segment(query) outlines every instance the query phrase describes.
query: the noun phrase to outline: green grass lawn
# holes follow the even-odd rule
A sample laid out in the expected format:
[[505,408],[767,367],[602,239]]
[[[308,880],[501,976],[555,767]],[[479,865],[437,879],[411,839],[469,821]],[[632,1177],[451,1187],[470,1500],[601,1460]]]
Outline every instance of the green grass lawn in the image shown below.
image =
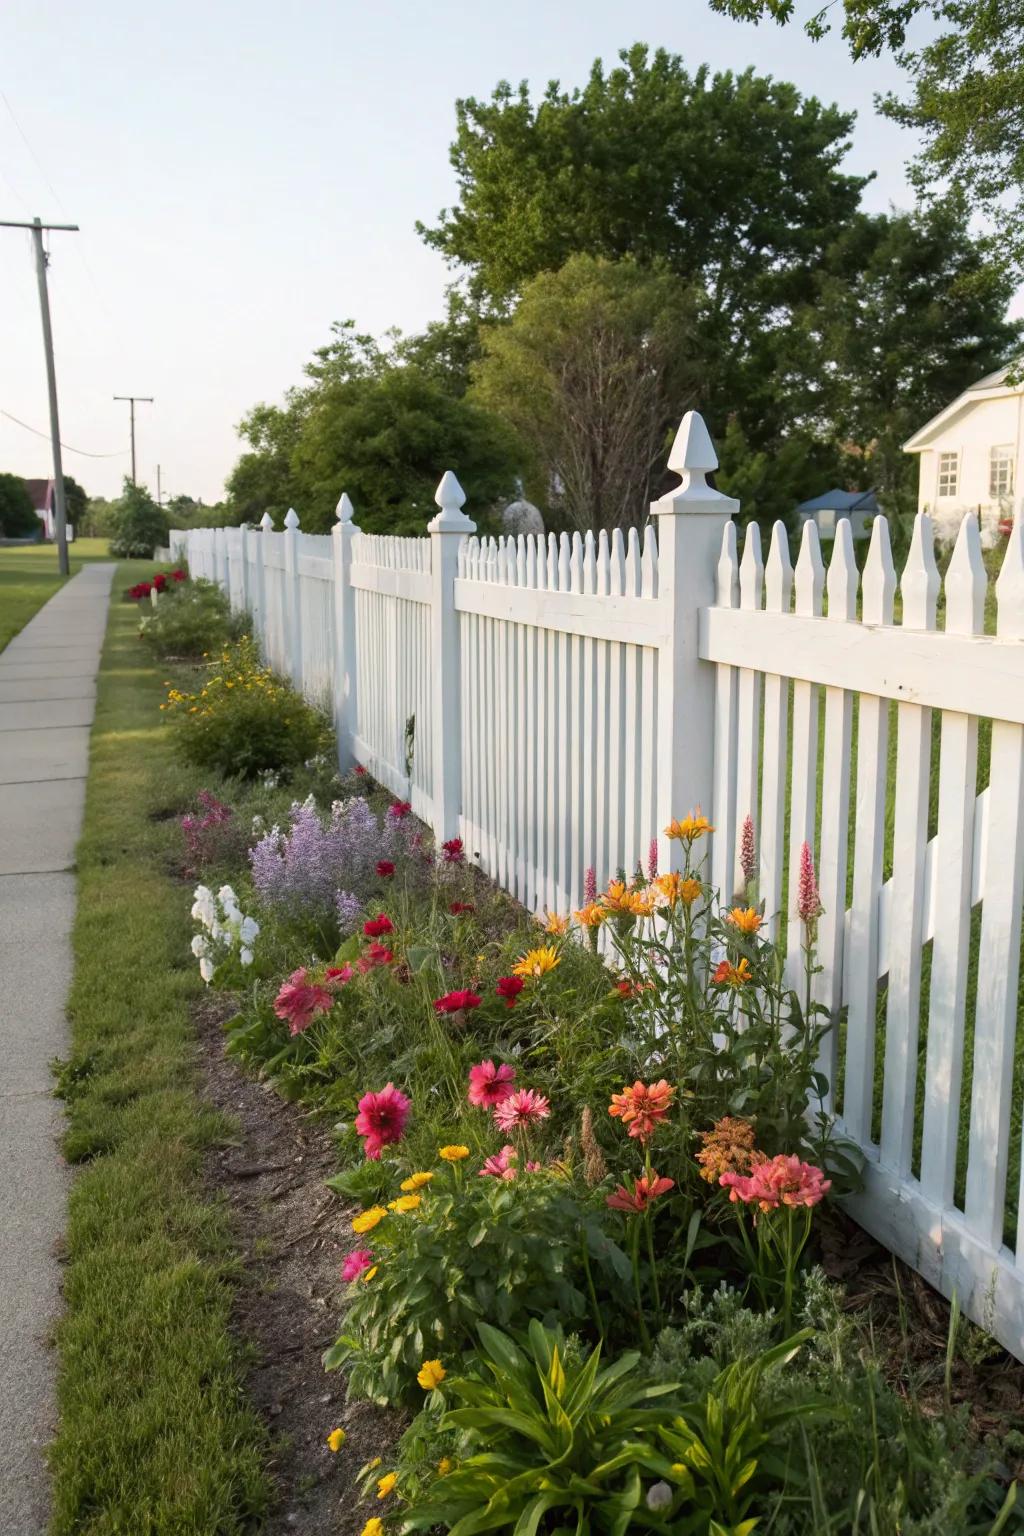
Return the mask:
[[70,1193],[65,1276],[66,1313],[58,1327],[60,1424],[51,1455],[54,1478],[53,1536],[157,1536],[238,1536],[251,1529],[268,1504],[267,1434],[245,1395],[239,1345],[229,1327],[233,1284],[239,1279],[225,1214],[203,1193],[203,1151],[226,1136],[227,1126],[201,1100],[195,1079],[195,1036],[189,1009],[202,987],[190,953],[189,886],[175,869],[181,846],[176,816],[200,785],[173,757],[159,706],[166,669],[137,641],[138,610],[115,595],[151,570],[151,561],[120,565],[99,678],[83,834],[77,850],[78,906],[75,929],[71,1057],[58,1071],[67,1110],[66,1157],[78,1168]]
[[[57,548],[53,545],[0,546],[0,652],[61,585],[63,580],[58,571]],[[83,538],[74,541],[69,547],[71,575],[87,563],[108,558],[108,540]]]

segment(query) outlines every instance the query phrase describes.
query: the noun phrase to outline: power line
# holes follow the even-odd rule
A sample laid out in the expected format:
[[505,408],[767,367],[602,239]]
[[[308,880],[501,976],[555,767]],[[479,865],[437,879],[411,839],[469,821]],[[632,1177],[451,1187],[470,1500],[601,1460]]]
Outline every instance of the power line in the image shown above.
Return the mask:
[[[65,450],[78,455],[98,459],[105,459],[122,456],[131,450],[125,449],[117,450],[110,453],[97,453],[75,448],[61,440],[61,447]],[[39,430],[24,422],[7,411],[0,409],[1,416],[39,437],[49,440],[50,433]]]
[[5,93],[0,90],[0,98],[3,102],[19,135],[27,148],[28,152],[47,188],[57,204],[66,215],[67,211],[47,175],[41,163],[25,133]]

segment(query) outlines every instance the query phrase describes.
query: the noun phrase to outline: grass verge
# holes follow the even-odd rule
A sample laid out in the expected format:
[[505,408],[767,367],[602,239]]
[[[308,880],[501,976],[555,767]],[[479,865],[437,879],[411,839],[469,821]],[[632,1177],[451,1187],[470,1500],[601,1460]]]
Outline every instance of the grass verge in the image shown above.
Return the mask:
[[[0,548],[0,652],[64,582],[59,573],[57,551],[54,545],[9,546]],[[70,574],[74,575],[85,563],[108,559],[108,541],[104,539],[79,539],[69,547]]]
[[83,833],[78,849],[78,909],[74,934],[75,973],[71,998],[72,1054],[58,1075],[68,1114],[65,1154],[81,1167],[70,1195],[64,1318],[58,1330],[60,1427],[52,1452],[55,1536],[156,1536],[228,1536],[245,1531],[270,1498],[266,1432],[245,1398],[239,1348],[228,1327],[235,1270],[225,1214],[204,1196],[201,1180],[202,1151],[225,1134],[225,1123],[200,1100],[194,1079],[196,1042],[188,1011],[199,986],[189,952],[189,906],[170,857],[178,829],[163,813],[177,810],[196,787],[188,773],[173,760],[159,710],[159,665],[138,645],[136,607],[118,603],[117,592],[149,571],[150,561],[120,567],[99,678]]

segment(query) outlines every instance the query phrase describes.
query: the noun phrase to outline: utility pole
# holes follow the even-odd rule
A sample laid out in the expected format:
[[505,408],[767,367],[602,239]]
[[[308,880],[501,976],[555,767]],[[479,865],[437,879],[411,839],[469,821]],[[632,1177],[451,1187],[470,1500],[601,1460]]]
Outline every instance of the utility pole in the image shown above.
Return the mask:
[[135,406],[136,402],[154,403],[153,397],[114,396],[114,401],[130,401],[131,468],[131,477],[133,486],[136,482],[136,459],[135,436]]
[[47,374],[53,462],[55,507],[55,529],[60,574],[69,575],[65,492],[59,431],[58,406],[47,281],[48,257],[43,245],[43,230],[77,232],[80,226],[72,225],[44,224],[37,216],[30,223],[14,221],[0,221],[0,227],[29,229],[33,234]]
[[156,467],[157,479],[157,497],[158,505],[162,507],[161,474],[161,467],[159,462]]

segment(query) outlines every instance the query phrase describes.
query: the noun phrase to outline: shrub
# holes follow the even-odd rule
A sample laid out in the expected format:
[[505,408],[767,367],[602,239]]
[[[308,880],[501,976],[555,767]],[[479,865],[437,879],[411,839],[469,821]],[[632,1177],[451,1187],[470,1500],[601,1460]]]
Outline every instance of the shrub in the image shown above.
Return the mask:
[[154,549],[166,542],[168,535],[168,522],[165,514],[142,485],[134,485],[126,478],[121,498],[114,506],[110,517],[111,530],[110,553],[113,558],[120,559],[152,557]]
[[0,535],[12,538],[29,537],[34,534],[42,535],[42,525],[33,505],[31,496],[24,481],[19,476],[8,473],[0,473]]
[[162,708],[171,713],[177,727],[179,749],[186,760],[199,767],[250,779],[267,770],[289,772],[323,749],[330,732],[326,720],[261,662],[255,643],[247,637],[225,648],[209,665],[201,689],[190,694],[172,687]]
[[[142,638],[160,657],[199,657],[217,650],[238,637],[243,625],[242,617],[232,615],[228,599],[218,586],[202,579],[176,584],[163,577],[163,590],[155,610],[142,619],[139,630]],[[154,585],[162,579],[159,574],[154,579]]]

